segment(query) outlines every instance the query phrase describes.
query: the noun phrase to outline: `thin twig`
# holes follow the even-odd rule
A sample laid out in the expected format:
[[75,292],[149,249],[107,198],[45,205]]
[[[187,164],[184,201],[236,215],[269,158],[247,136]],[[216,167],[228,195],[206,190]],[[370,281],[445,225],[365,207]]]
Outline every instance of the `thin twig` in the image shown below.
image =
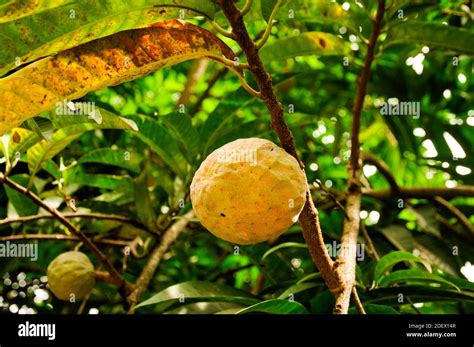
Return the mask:
[[88,301],[91,295],[91,293],[88,293],[82,301],[80,306],[77,312],[78,316],[79,315],[83,314],[86,307]]
[[400,189],[388,165],[382,160],[371,153],[363,152],[361,154],[361,158],[364,163],[371,164],[375,166],[381,173],[385,178],[389,184],[391,189],[395,194]]
[[365,240],[370,253],[374,258],[376,262],[380,261],[380,257],[367,230],[364,223],[361,220],[361,224],[360,226],[363,236]]
[[329,190],[325,188],[319,180],[316,181],[316,183],[323,192],[325,192],[326,195],[330,197],[330,198],[341,210],[344,214],[346,219],[349,219],[349,217],[344,206],[339,202],[337,196],[336,196]]
[[194,94],[196,86],[204,74],[208,66],[209,60],[203,58],[194,61],[191,66],[188,72],[187,80],[182,93],[178,101],[178,105],[188,105],[191,98]]
[[261,98],[260,92],[253,89],[248,83],[245,79],[243,73],[243,69],[246,69],[250,66],[246,63],[240,63],[231,60],[225,57],[213,57],[215,60],[220,62],[224,65],[239,78],[241,84],[247,92],[257,98]]
[[160,263],[163,256],[168,250],[171,244],[174,243],[181,232],[187,225],[190,219],[194,217],[194,211],[192,210],[181,217],[169,228],[164,232],[160,241],[154,249],[148,259],[147,263],[143,269],[137,281],[135,290],[128,296],[127,301],[130,308],[129,312],[133,312],[134,308],[146,291],[151,281],[156,270]]
[[278,12],[280,7],[282,4],[282,0],[277,0],[277,2],[274,7],[271,14],[266,27],[265,31],[261,40],[256,45],[258,50],[262,48],[266,43],[268,40],[270,36],[273,25],[273,22]]
[[54,208],[50,206],[34,193],[26,188],[22,186],[0,173],[0,181],[6,185],[27,197],[39,206],[47,211],[52,215],[72,233],[78,237],[83,242],[105,267],[109,272],[126,291],[130,289],[129,283],[125,281],[121,274],[115,269],[108,259],[92,241],[80,230],[59,212]]
[[[46,240],[69,241],[73,241],[80,242],[81,240],[79,237],[60,234],[22,234],[20,235],[13,235],[0,237],[1,242],[11,241],[28,240]],[[108,239],[102,239],[100,240],[96,240],[93,242],[100,244],[108,245],[110,246],[125,247],[130,245],[129,241],[116,240]]]
[[[137,228],[147,232],[157,237],[157,232],[151,230],[139,222],[124,216],[118,215],[112,215],[97,213],[62,213],[63,216],[68,219],[78,218],[85,219],[93,219],[115,221],[131,225]],[[52,215],[42,214],[37,215],[29,216],[13,218],[9,218],[0,220],[0,226],[12,224],[17,223],[26,223],[33,222],[41,220],[50,219],[55,219],[56,217]]]
[[366,312],[360,299],[357,291],[356,286],[353,286],[351,297],[352,297],[352,300],[356,309],[359,314],[364,315],[366,314]]
[[220,25],[213,21],[211,21],[211,24],[212,26],[217,32],[226,37],[234,40],[236,39],[235,35],[231,32],[229,32],[220,26]]
[[202,107],[203,103],[209,96],[212,89],[218,81],[226,75],[229,70],[225,68],[220,68],[215,74],[213,77],[211,77],[207,83],[207,87],[206,89],[200,96],[196,102],[194,106],[192,111],[192,115],[194,115],[200,111]]
[[390,189],[386,190],[377,190],[363,189],[361,194],[381,200],[397,197],[402,198],[430,199],[439,196],[444,198],[467,197],[474,197],[474,186],[458,186],[453,188],[441,187],[399,187],[399,192],[392,192]]
[[[216,0],[232,27],[234,33],[241,48],[247,59],[251,71],[260,89],[260,97],[264,102],[270,113],[271,119],[271,125],[278,137],[284,149],[297,160],[303,171],[304,167],[297,153],[293,135],[284,118],[284,112],[283,107],[277,98],[273,89],[272,78],[267,72],[258,53],[258,49],[254,42],[250,37],[245,24],[240,13],[233,0]],[[318,212],[314,205],[308,185],[306,203],[299,218],[302,226],[303,233],[313,260],[330,290],[337,293],[340,283],[336,273],[333,270],[333,261],[330,256],[324,242],[322,231],[319,223]]]
[[240,12],[242,17],[246,15],[251,9],[253,2],[253,0],[247,0],[244,6]]
[[337,270],[343,281],[341,290],[336,297],[336,303],[334,309],[334,314],[347,314],[350,302],[351,293],[354,286],[356,261],[354,250],[357,244],[360,221],[361,195],[360,172],[360,141],[359,136],[362,110],[369,80],[371,67],[374,58],[376,43],[379,36],[385,9],[385,0],[378,0],[378,7],[366,55],[363,69],[357,81],[356,93],[353,108],[353,118],[351,136],[351,154],[348,169],[349,176],[347,187],[346,210],[350,220],[344,219],[342,239],[341,254],[337,261]]
[[439,214],[436,215],[436,220],[442,224],[447,228],[454,233],[459,237],[462,238],[468,242],[474,244],[474,235],[472,234],[463,232],[450,223],[448,219]]
[[460,223],[470,232],[471,236],[474,236],[474,227],[470,222],[468,218],[456,207],[448,201],[438,196],[436,196],[432,199],[441,206],[459,220]]

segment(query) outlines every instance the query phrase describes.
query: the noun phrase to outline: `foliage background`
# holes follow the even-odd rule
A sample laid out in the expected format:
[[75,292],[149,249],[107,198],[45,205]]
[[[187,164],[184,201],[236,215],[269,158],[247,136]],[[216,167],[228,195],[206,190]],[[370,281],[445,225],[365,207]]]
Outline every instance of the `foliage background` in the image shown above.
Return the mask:
[[[187,196],[193,173],[208,153],[229,141],[245,137],[263,137],[279,143],[270,127],[269,115],[263,104],[244,91],[238,79],[215,62],[210,62],[198,80],[183,114],[180,98],[196,62],[190,61],[163,69],[133,81],[91,93],[81,100],[140,123],[140,132],[97,129],[85,132],[55,155],[34,177],[34,188],[42,198],[65,212],[72,212],[67,200],[73,198],[79,211],[127,216],[158,232],[190,208]],[[473,184],[472,161],[474,115],[472,73],[472,16],[464,1],[393,1],[372,75],[362,120],[361,135],[362,151],[374,153],[387,164],[400,187],[450,187]],[[355,82],[365,55],[364,36],[368,38],[375,2],[361,1],[362,7],[351,1],[348,11],[328,1],[297,1],[283,7],[270,39],[261,54],[275,82],[279,97],[287,110],[286,118],[295,136],[297,148],[305,164],[309,183],[319,181],[324,189],[314,184],[314,193],[327,243],[339,242],[344,215],[330,197],[345,191],[352,105],[355,92]],[[214,237],[193,219],[164,256],[147,293],[149,297],[172,286],[189,299],[182,305],[165,290],[156,299],[157,304],[140,308],[137,312],[209,313],[238,311],[261,301],[281,299],[256,310],[274,313],[296,312],[331,313],[334,299],[316,272],[297,223],[273,243],[237,248]],[[474,233],[432,199],[409,199],[400,205],[399,198],[377,199],[364,196],[362,211],[364,223],[379,255],[398,254],[392,273],[399,272],[399,277],[389,281],[373,277],[378,262],[368,252],[357,268],[357,283],[362,301],[369,313],[474,313]],[[45,276],[48,263],[59,254],[75,248],[78,242],[40,240],[38,262],[17,258],[1,260],[0,304],[5,312],[72,313],[79,311],[80,303],[63,303],[37,289],[47,288]],[[139,240],[139,257],[122,255],[120,247],[100,246],[131,282],[138,277],[157,238],[149,233],[129,225],[113,221],[77,219],[76,223],[92,237],[122,240]],[[124,313],[122,294],[112,285],[99,282],[81,312]],[[41,212],[31,202],[0,186],[0,219],[23,217]],[[31,223],[0,224],[0,236],[27,234],[68,234],[55,220],[42,220]],[[420,119],[407,116],[382,116],[379,106],[390,98],[421,103]],[[265,16],[272,1],[256,1],[245,20],[252,37],[260,36],[266,25]],[[373,190],[389,189],[385,176],[367,164],[364,168],[364,186]],[[10,174],[11,178],[25,185],[32,177],[25,152]],[[458,197],[448,201],[472,221],[473,197]],[[430,266],[431,274],[423,264],[405,262],[407,254],[394,251],[404,251],[423,258]],[[213,31],[209,21],[199,17],[188,20]],[[443,26],[457,30],[462,27],[466,35],[447,36]],[[461,152],[446,141],[447,131],[462,148]],[[215,21],[225,28],[226,22],[221,12],[216,14]],[[239,49],[231,39],[221,37],[236,53]],[[433,25],[423,31],[416,26],[419,21]],[[408,32],[397,37],[397,26],[404,25]],[[297,10],[294,18],[287,15],[293,7]],[[330,47],[321,44],[321,36]],[[361,235],[360,244],[368,242]],[[34,131],[30,124],[23,127]]]

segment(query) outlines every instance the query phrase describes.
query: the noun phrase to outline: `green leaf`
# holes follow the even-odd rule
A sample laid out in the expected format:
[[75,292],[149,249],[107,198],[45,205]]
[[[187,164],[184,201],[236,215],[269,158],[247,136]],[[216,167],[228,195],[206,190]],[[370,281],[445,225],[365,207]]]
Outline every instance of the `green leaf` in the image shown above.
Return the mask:
[[157,121],[150,117],[138,115],[128,116],[138,125],[139,132],[133,133],[146,144],[163,159],[168,166],[178,175],[183,178],[187,175],[187,167],[186,160],[178,145],[174,140],[167,129]]
[[452,275],[458,275],[460,266],[456,263],[456,259],[454,259],[448,246],[440,239],[428,234],[420,233],[412,233],[404,227],[397,225],[390,225],[384,228],[381,228],[381,232],[397,249],[409,252],[411,252],[416,249],[420,253],[420,257],[434,266]]
[[253,263],[260,268],[265,277],[271,284],[276,285],[282,282],[295,277],[289,262],[284,260],[284,259],[275,253],[267,255],[266,259],[262,259],[263,255],[267,252],[270,247],[266,244],[262,243],[252,246],[245,246],[241,247],[242,253],[249,256]]
[[28,165],[31,175],[30,186],[34,175],[43,167],[46,162],[54,157],[73,141],[86,132],[91,130],[100,129],[119,129],[136,130],[136,125],[132,122],[130,120],[107,113],[102,115],[102,123],[99,124],[92,120],[88,120],[91,122],[74,125],[60,129],[53,134],[50,141],[43,140],[28,149],[27,153],[28,159]]
[[374,273],[374,279],[377,283],[381,277],[395,265],[401,262],[406,261],[412,261],[421,263],[426,266],[426,262],[418,257],[410,253],[402,251],[396,251],[388,254],[381,258],[376,267]]
[[0,76],[19,65],[33,61],[102,37],[126,30],[145,27],[161,20],[172,18],[182,18],[183,14],[187,20],[196,15],[203,15],[212,19],[219,7],[211,1],[193,0],[182,0],[178,2],[173,0],[136,0],[132,2],[121,0],[105,0],[101,1],[89,0],[71,0],[61,6],[55,7],[4,23],[0,23],[0,30],[3,34],[0,38]]
[[261,12],[262,16],[266,22],[268,22],[271,15],[278,1],[279,0],[262,0],[260,1],[261,7]]
[[6,2],[0,5],[0,23],[4,23],[24,17],[50,9],[58,7],[70,2],[69,0],[57,0],[53,1],[49,0],[21,0],[23,1],[15,0],[7,0]]
[[296,294],[322,285],[322,283],[306,282],[302,283],[297,283],[291,286],[278,296],[278,299],[287,300],[289,299],[290,295],[294,296]]
[[175,113],[158,118],[163,122],[164,126],[169,129],[170,133],[179,144],[183,153],[191,165],[195,163],[197,154],[199,153],[199,142],[200,142],[198,133],[195,127],[193,127],[191,118],[188,114],[180,113]]
[[264,62],[269,63],[275,60],[282,60],[298,56],[313,55],[321,56],[324,55],[345,55],[349,53],[349,49],[346,42],[335,35],[321,32],[305,32],[299,35],[283,38],[264,46],[260,51],[261,58]]
[[98,149],[85,154],[77,162],[81,164],[90,163],[107,165],[116,166],[130,171],[136,174],[140,173],[140,161],[142,160],[142,156],[138,153],[134,152],[130,152],[124,149],[120,149],[102,148],[103,149]]
[[201,128],[199,136],[202,140],[202,144],[203,148],[202,152],[205,157],[208,153],[208,151],[217,139],[227,130],[226,126],[229,119],[235,116],[239,109],[245,106],[250,102],[254,100],[254,97],[248,93],[245,89],[241,87],[222,100],[212,113],[208,117],[206,121]]
[[399,9],[403,9],[403,13],[404,17],[411,12],[418,11],[427,7],[439,5],[437,0],[393,0],[387,13],[387,17],[391,17],[397,14]]
[[186,305],[181,305],[174,309],[167,311],[166,314],[207,314],[234,314],[244,308],[242,305],[232,303],[224,302],[196,302]]
[[[373,304],[368,304],[363,306],[367,314],[394,314],[399,315],[400,313],[396,310],[389,306]],[[354,307],[349,309],[349,314],[358,314],[355,308]]]
[[174,285],[160,292],[149,299],[144,301],[135,307],[136,309],[142,307],[150,305],[156,305],[155,309],[159,312],[163,312],[175,305],[183,301],[188,304],[192,302],[230,302],[248,306],[249,305],[254,305],[260,301],[247,293],[228,286],[212,283],[197,281],[191,281]]
[[423,286],[419,285],[417,286],[411,285],[409,286],[390,287],[378,288],[370,291],[366,294],[360,293],[362,299],[364,303],[379,303],[394,306],[399,306],[402,304],[408,304],[408,300],[401,303],[399,301],[401,293],[406,299],[407,295],[413,302],[425,302],[448,301],[474,302],[474,293],[466,292],[465,291],[461,292],[454,290],[432,287],[424,285]]
[[29,148],[41,140],[41,139],[36,133],[26,129],[20,128],[14,128],[11,133],[7,149],[9,156],[9,158],[12,162],[15,157],[18,158]]
[[[38,206],[27,197],[23,194],[5,185],[5,189],[7,196],[9,200],[12,204],[19,216],[28,216],[37,214],[38,210]],[[8,177],[13,181],[19,184],[24,187],[26,187],[29,181],[29,177],[25,174],[26,175],[15,175]],[[35,193],[37,193],[36,189],[33,186],[32,191]]]
[[[229,59],[235,58],[234,52],[212,32],[184,21],[170,20],[157,23],[149,27],[141,29],[122,31],[103,39],[90,42],[46,58],[38,60],[0,80],[0,116],[0,135],[32,117],[56,108],[58,113],[69,113],[66,100],[73,100],[81,98],[91,92],[120,84],[149,74],[162,68],[197,58],[205,58],[219,60],[224,56]],[[98,117],[95,109],[89,106],[75,113],[88,114],[94,118]]]
[[407,270],[399,270],[382,277],[382,278],[378,283],[378,287],[386,287],[390,286],[394,284],[403,283],[414,281],[424,281],[434,283],[446,284],[453,287],[457,290],[460,291],[460,290],[456,285],[440,276],[429,273],[424,271],[411,269]]
[[328,290],[323,290],[317,294],[311,301],[311,312],[317,314],[332,314],[335,303],[335,297],[333,293],[332,293]]
[[39,117],[35,117],[37,118],[33,118],[29,119],[25,122],[28,129],[33,131],[34,132],[42,139],[50,140],[51,135],[53,131],[52,123],[47,119]]
[[135,179],[134,186],[135,207],[140,221],[150,228],[152,230],[156,229],[156,224],[157,218],[151,200],[149,186],[149,181],[151,173],[150,174],[149,165],[145,164],[144,169],[140,176]]
[[321,278],[321,274],[318,272],[314,272],[316,273],[311,273],[299,279],[297,283],[303,283],[310,280],[320,279]]
[[269,300],[261,302],[246,308],[242,310],[237,312],[237,314],[257,313],[280,314],[309,314],[305,307],[301,304],[293,301],[274,299],[276,300]]
[[463,290],[466,290],[474,292],[474,283],[467,280],[454,277],[449,275],[445,275],[446,279],[448,280],[454,284],[459,288]]
[[413,44],[426,45],[430,47],[437,47],[444,50],[471,55],[474,55],[474,45],[466,43],[474,41],[474,33],[462,28],[459,28],[447,25],[412,21],[398,23],[389,29],[389,34],[383,45],[388,46],[398,44]]
[[418,206],[416,207],[408,207],[411,212],[416,216],[417,225],[423,230],[437,237],[442,237],[439,228],[439,223],[436,218],[437,211],[434,206]]
[[267,251],[265,253],[262,257],[262,261],[266,259],[269,255],[281,249],[286,248],[306,248],[308,247],[307,244],[303,243],[290,242],[286,242],[278,245],[271,248]]
[[111,190],[115,192],[127,192],[129,193],[133,191],[133,181],[130,177],[126,176],[111,175],[99,174],[95,174],[77,173],[73,180],[74,183],[79,184],[85,186],[93,187],[101,189]]

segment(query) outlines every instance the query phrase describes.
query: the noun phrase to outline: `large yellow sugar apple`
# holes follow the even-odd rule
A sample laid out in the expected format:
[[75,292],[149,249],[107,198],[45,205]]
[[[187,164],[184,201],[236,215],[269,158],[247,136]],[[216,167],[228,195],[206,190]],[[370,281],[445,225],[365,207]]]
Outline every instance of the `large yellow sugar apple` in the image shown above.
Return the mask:
[[47,272],[49,288],[58,299],[68,301],[72,298],[79,300],[83,298],[92,291],[95,285],[95,271],[93,265],[87,256],[83,253],[75,251],[69,251],[71,252],[62,253],[51,262],[48,267]]
[[305,203],[307,184],[305,176],[296,159],[270,141],[257,138],[247,138],[234,141],[227,144],[211,153],[203,162],[194,177],[191,186],[191,198],[195,212],[203,226],[216,236],[222,239],[236,244],[245,245],[254,244],[272,239],[278,236],[290,227],[297,219]]

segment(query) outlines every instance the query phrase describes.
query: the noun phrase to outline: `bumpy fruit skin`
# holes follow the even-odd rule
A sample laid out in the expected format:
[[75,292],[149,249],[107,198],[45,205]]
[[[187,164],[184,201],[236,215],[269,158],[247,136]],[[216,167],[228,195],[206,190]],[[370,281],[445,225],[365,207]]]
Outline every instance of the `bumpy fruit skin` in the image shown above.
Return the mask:
[[272,239],[278,236],[290,227],[297,219],[305,203],[307,184],[305,176],[295,159],[285,151],[270,141],[256,138],[246,138],[237,140],[229,143],[211,153],[203,162],[194,177],[191,186],[191,198],[195,212],[201,223],[212,233],[219,238],[236,244],[245,245],[254,244]]
[[61,254],[52,261],[48,267],[47,272],[49,287],[55,296],[60,300],[69,301],[71,297],[72,293],[77,301],[83,298],[91,292],[95,285],[95,272],[94,267],[90,260],[84,253],[73,251]]

